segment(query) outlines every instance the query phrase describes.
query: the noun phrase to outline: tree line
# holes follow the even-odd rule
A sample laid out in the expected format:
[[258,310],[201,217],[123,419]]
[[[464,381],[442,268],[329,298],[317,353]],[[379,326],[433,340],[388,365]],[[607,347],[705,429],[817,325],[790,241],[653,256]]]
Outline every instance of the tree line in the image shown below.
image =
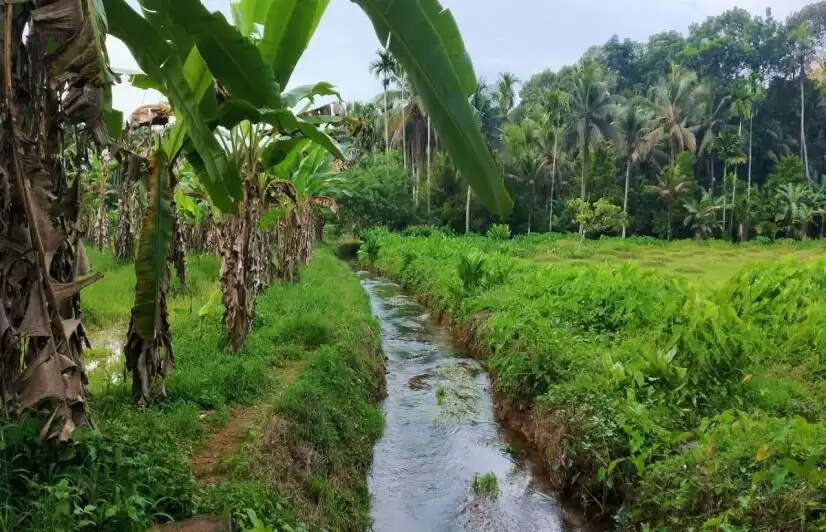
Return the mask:
[[[589,50],[577,64],[536,74],[522,84],[512,73],[502,73],[492,85],[480,80],[470,100],[516,203],[509,223],[515,232],[586,230],[583,220],[599,201],[617,207],[595,233],[650,235],[666,238],[723,238],[732,240],[817,237],[823,233],[826,208],[826,141],[824,137],[826,76],[822,52],[826,37],[826,3],[818,2],[780,22],[770,14],[756,17],[738,7],[691,27],[686,36],[674,31],[654,35],[645,43],[616,37]],[[398,196],[389,189],[405,186],[414,208],[391,207],[380,222],[392,226],[421,223],[452,226],[456,230],[484,231],[496,218],[479,208],[428,125],[429,118],[393,57],[383,51],[369,68],[383,82],[384,92],[373,102],[349,104],[349,117],[359,126],[350,150],[354,151],[353,197],[363,188],[384,190],[389,198]],[[381,173],[369,170],[374,166],[397,166],[389,150],[401,152],[397,182],[382,183]],[[354,213],[349,226],[368,225]],[[383,160],[373,156],[377,150],[386,153]],[[358,199],[351,201],[358,212]]]

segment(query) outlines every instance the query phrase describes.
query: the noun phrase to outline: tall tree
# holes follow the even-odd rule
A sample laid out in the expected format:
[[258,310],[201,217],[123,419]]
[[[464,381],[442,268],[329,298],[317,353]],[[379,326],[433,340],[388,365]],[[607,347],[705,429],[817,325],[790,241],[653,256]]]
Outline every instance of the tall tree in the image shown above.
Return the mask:
[[[621,142],[625,149],[627,157],[624,188],[623,210],[626,220],[628,219],[628,203],[631,171],[633,167],[639,164],[651,151],[650,133],[651,129],[651,115],[648,103],[642,97],[633,97],[625,102],[620,106],[614,123],[614,127]],[[626,237],[627,226],[623,223],[622,238]]]
[[563,138],[569,126],[570,114],[570,97],[568,93],[558,89],[553,89],[547,93],[543,103],[547,118],[545,132],[551,148],[550,153],[550,191],[548,204],[549,220],[549,232],[553,232],[554,204],[557,175],[559,152]]
[[[742,138],[734,131],[728,130],[721,133],[715,141],[715,150],[724,164],[724,169],[723,182],[724,186],[723,221],[723,232],[734,229],[727,222],[727,207],[728,205],[726,197],[728,193],[726,188],[728,182],[729,172],[732,166],[736,166],[745,162],[745,157],[742,150]],[[736,200],[736,192],[737,176],[735,171],[732,183],[732,226],[734,218],[734,204]]]
[[599,63],[593,60],[585,60],[574,69],[570,83],[570,102],[572,126],[572,132],[576,135],[579,146],[582,165],[581,178],[581,199],[587,202],[587,192],[592,160],[591,148],[594,141],[610,135],[611,129],[611,120],[612,100],[605,75]]
[[699,92],[705,89],[697,81],[697,77],[695,73],[677,65],[672,64],[670,72],[652,91],[652,99],[654,111],[651,139],[655,140],[659,139],[666,143],[672,166],[677,154],[683,151],[693,151],[697,149],[696,126],[692,121],[695,110],[695,105]]
[[808,21],[804,21],[790,28],[789,33],[790,39],[794,46],[793,56],[794,58],[794,64],[799,70],[800,108],[800,152],[807,178],[811,180],[806,132],[806,66],[814,54],[815,48],[815,44],[811,27]]
[[500,74],[496,86],[496,97],[499,107],[500,114],[503,120],[507,120],[508,115],[515,105],[516,91],[516,87],[520,82],[519,78],[512,73],[506,72]]
[[385,144],[386,155],[389,161],[390,140],[389,131],[389,114],[388,91],[391,81],[398,71],[398,67],[395,59],[390,51],[385,49],[381,49],[377,51],[377,57],[369,66],[370,72],[376,77],[381,80],[383,88],[384,106]]

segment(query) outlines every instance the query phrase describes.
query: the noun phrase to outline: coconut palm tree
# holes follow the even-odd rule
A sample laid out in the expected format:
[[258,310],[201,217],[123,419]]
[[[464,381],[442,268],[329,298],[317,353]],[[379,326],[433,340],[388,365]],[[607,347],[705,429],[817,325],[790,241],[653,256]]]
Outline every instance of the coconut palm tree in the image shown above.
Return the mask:
[[693,151],[697,150],[696,125],[692,122],[695,112],[695,105],[700,94],[706,88],[697,83],[697,77],[694,72],[673,64],[670,73],[652,90],[653,114],[653,125],[651,133],[651,141],[664,141],[668,148],[671,164],[673,165],[677,154],[683,151]]
[[807,142],[806,137],[806,118],[805,114],[806,106],[806,97],[805,93],[806,81],[806,65],[815,52],[815,43],[809,21],[805,21],[790,29],[789,33],[789,37],[794,46],[793,60],[794,60],[792,69],[799,68],[800,104],[800,138],[799,142],[801,159],[804,163],[807,179],[811,179],[808,156]]
[[672,236],[672,224],[674,207],[679,204],[682,198],[691,192],[694,182],[689,170],[689,165],[677,158],[674,164],[666,168],[661,172],[655,185],[648,186],[647,190],[656,194],[666,207],[667,213],[667,240],[671,240]]
[[553,232],[554,201],[560,144],[569,125],[570,115],[570,98],[568,93],[557,88],[547,93],[544,102],[544,108],[546,113],[545,132],[545,138],[551,147],[550,151],[546,153],[546,159],[549,154],[551,172],[550,177],[550,191],[548,204],[549,218],[549,232]]
[[804,238],[814,213],[812,191],[808,184],[787,183],[778,187],[775,198],[777,209],[775,219],[785,225],[788,237]]
[[506,72],[500,74],[499,78],[496,85],[496,99],[498,103],[500,113],[502,120],[506,120],[510,112],[513,108],[515,104],[516,94],[516,87],[520,82],[519,78],[512,73]]
[[752,175],[753,147],[753,125],[756,105],[765,97],[765,89],[756,76],[752,75],[749,79],[736,85],[732,97],[732,113],[740,118],[740,124],[739,131],[742,138],[742,125],[745,120],[749,125],[748,156],[747,189],[747,211],[751,201]]
[[[471,95],[469,101],[489,147],[491,147],[498,142],[498,130],[500,117],[494,104],[494,97],[489,86],[483,78],[479,78],[475,89]],[[465,218],[466,233],[470,233],[470,209],[472,197],[472,191],[470,186],[468,186],[466,200],[466,214]]]
[[698,242],[706,238],[711,238],[715,230],[722,227],[717,214],[722,208],[723,197],[715,197],[710,189],[702,189],[700,200],[692,199],[682,204],[688,214],[684,220],[684,225],[694,231],[695,238]]
[[[649,154],[651,150],[650,134],[651,130],[651,115],[647,101],[640,97],[635,97],[628,100],[620,106],[616,117],[613,126],[621,143],[625,148],[627,157],[624,193],[623,211],[627,220],[628,217],[628,201],[631,169],[642,162]],[[627,226],[623,224],[622,233],[622,238],[626,237]]]
[[504,139],[506,148],[505,165],[510,177],[517,181],[526,183],[530,186],[528,221],[528,234],[532,233],[532,224],[536,195],[536,183],[544,173],[547,161],[542,151],[542,131],[541,122],[544,117],[538,116],[539,120],[530,117],[518,124],[509,124],[504,130]]
[[389,160],[389,152],[390,146],[388,116],[389,109],[388,100],[388,91],[391,81],[398,71],[398,66],[396,61],[391,52],[386,49],[381,49],[377,51],[377,57],[369,66],[370,73],[381,80],[383,88],[384,102],[385,140],[385,144],[386,154]]
[[723,195],[724,199],[723,208],[723,232],[733,229],[734,217],[734,211],[733,207],[736,201],[736,194],[737,176],[735,171],[732,186],[732,219],[731,226],[727,225],[727,220],[726,216],[728,203],[726,197],[727,192],[726,188],[728,181],[729,171],[732,166],[737,166],[745,162],[745,156],[742,150],[742,140],[736,132],[729,130],[721,133],[714,142],[714,150],[722,160],[724,164],[723,189],[724,191]]
[[611,130],[611,124],[610,113],[612,109],[612,102],[604,72],[599,63],[593,60],[586,60],[575,67],[572,75],[570,91],[571,131],[575,134],[579,146],[582,165],[581,180],[581,199],[587,202],[587,189],[590,172],[592,154],[591,147],[594,141],[610,136]]

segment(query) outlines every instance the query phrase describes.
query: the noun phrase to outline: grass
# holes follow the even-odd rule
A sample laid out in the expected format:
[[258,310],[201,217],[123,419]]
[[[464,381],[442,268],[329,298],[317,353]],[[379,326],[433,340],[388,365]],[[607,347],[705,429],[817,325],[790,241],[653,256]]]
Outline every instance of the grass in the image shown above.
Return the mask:
[[[79,428],[74,442],[66,447],[33,445],[42,420],[36,416],[2,426],[0,436],[0,530],[144,530],[154,522],[185,518],[201,513],[232,515],[240,526],[253,526],[251,514],[265,524],[286,530],[322,527],[332,529],[365,528],[369,520],[366,474],[372,455],[372,442],[381,432],[383,418],[375,405],[381,396],[384,375],[377,330],[366,297],[350,270],[324,247],[296,285],[274,285],[261,296],[248,344],[240,356],[229,355],[221,326],[221,304],[208,306],[206,316],[198,316],[217,288],[219,260],[212,256],[190,257],[190,286],[173,285],[169,306],[176,366],[167,384],[168,400],[145,410],[132,405],[129,380],[122,379],[122,361],[101,347],[93,355],[106,362],[90,373],[90,407],[97,429]],[[91,338],[121,339],[125,334],[135,286],[132,265],[118,264],[108,256],[91,251],[92,267],[105,271],[105,278],[84,292],[82,300]],[[230,407],[262,403],[268,426],[289,427],[287,434],[267,434],[264,427],[249,427],[244,443],[227,459],[225,479],[217,485],[202,485],[195,480],[189,461],[210,435],[228,422]],[[282,474],[277,477],[262,458],[276,453],[285,458]],[[301,374],[282,380],[282,374],[294,359],[303,362]],[[301,464],[294,458],[302,452],[307,454]]]
[[499,489],[497,477],[494,473],[490,472],[482,475],[475,475],[472,484],[472,488],[475,494],[481,497],[493,499],[497,498],[499,494]]
[[[591,511],[616,516],[618,528],[673,530],[818,530],[826,528],[826,305],[826,267],[820,242],[755,246],[685,242],[670,244],[647,239],[608,239],[564,252],[571,236],[537,236],[501,241],[475,236],[454,238],[436,233],[419,237],[403,237],[375,229],[366,236],[360,260],[394,277],[453,320],[460,335],[483,356],[509,412],[543,454],[553,481],[577,496]],[[557,248],[558,263],[536,259]],[[613,262],[599,258],[610,251],[618,257]],[[692,266],[703,273],[685,273]]]
[[826,247],[819,241],[797,242],[787,240],[769,244],[753,242],[739,245],[720,241],[697,242],[686,240],[669,242],[652,240],[648,238],[631,238],[624,240],[617,238],[606,238],[596,241],[586,241],[582,250],[578,252],[579,238],[568,235],[534,235],[520,237],[510,246],[509,253],[542,263],[557,266],[581,265],[586,264],[616,266],[623,264],[631,264],[703,282],[711,282],[719,286],[747,265],[776,261],[795,260],[803,262],[826,258]]

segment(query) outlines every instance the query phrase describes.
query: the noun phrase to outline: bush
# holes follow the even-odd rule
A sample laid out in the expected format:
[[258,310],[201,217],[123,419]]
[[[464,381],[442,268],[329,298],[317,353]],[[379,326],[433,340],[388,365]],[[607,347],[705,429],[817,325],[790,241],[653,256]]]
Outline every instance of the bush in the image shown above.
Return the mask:
[[485,276],[485,259],[483,255],[478,253],[472,253],[459,256],[459,262],[457,266],[458,275],[463,287],[466,292],[472,292],[481,286]]
[[509,226],[506,224],[493,224],[489,229],[486,236],[490,239],[493,240],[505,241],[510,239],[511,233]]

